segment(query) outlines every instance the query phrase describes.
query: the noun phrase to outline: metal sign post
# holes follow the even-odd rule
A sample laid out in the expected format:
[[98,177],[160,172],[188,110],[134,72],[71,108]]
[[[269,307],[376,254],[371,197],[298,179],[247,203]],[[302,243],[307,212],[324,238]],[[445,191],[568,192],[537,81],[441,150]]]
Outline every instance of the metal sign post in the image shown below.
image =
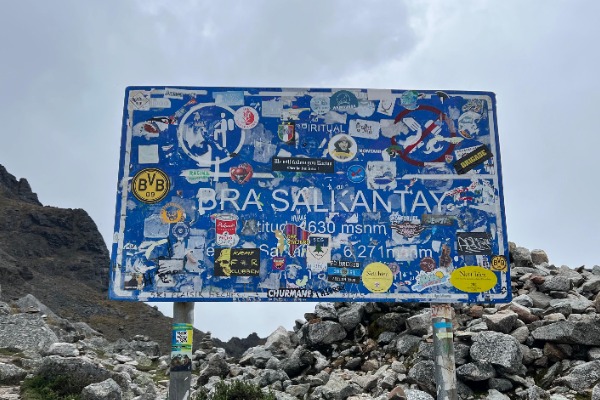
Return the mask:
[[173,303],[173,312],[174,316],[173,321],[171,363],[170,373],[169,396],[169,400],[186,400],[190,398],[191,378],[193,332],[194,312],[194,303],[189,302],[181,303]]
[[452,317],[452,307],[448,304],[431,304],[434,348],[435,378],[437,390],[437,400],[458,400],[453,340]]

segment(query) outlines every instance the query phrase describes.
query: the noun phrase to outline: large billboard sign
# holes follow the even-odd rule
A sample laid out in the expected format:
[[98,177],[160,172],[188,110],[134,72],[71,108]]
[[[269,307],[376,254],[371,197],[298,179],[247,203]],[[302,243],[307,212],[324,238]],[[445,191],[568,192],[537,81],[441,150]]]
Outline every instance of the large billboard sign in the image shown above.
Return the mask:
[[508,253],[494,93],[485,92],[343,89],[172,87],[131,87],[126,90],[109,297],[121,300],[162,301],[407,301],[430,302],[506,302],[511,300]]

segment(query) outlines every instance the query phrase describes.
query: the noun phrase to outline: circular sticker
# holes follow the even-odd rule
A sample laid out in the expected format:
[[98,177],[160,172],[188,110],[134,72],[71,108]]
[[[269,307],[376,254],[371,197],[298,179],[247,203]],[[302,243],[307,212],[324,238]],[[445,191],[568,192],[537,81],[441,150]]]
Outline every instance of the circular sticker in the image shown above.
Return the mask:
[[176,203],[171,202],[162,207],[160,214],[162,222],[168,224],[180,222],[185,219],[185,211],[182,206]]
[[321,115],[327,114],[330,110],[330,98],[326,96],[314,96],[310,101],[310,106],[311,108],[316,114]]
[[400,266],[398,263],[394,262],[393,262],[388,265],[388,266],[394,275],[398,275],[401,271],[400,270]]
[[257,125],[259,121],[259,117],[258,112],[253,108],[248,106],[244,106],[235,111],[234,120],[237,126],[242,129],[252,129]]
[[451,275],[449,281],[454,287],[464,292],[473,293],[479,293],[488,291],[494,287],[497,283],[497,278],[495,273],[487,269],[480,266],[466,266],[454,270]]
[[347,162],[353,159],[357,152],[357,145],[353,137],[349,135],[345,134],[339,134],[332,137],[329,143],[328,147],[329,153],[334,160],[341,162]]
[[363,181],[365,179],[366,175],[365,169],[363,166],[359,165],[353,165],[348,168],[347,175],[349,180],[354,183],[359,183]]
[[371,101],[367,100],[359,100],[359,103],[357,109],[356,107],[356,112],[359,116],[364,118],[369,117],[375,112],[375,103]]
[[137,173],[132,180],[131,187],[132,192],[136,198],[142,202],[151,204],[156,203],[164,199],[167,195],[170,189],[170,184],[169,177],[162,170],[155,168],[146,168]]
[[340,90],[332,95],[330,101],[330,105],[332,110],[340,112],[344,112],[353,111],[358,107],[358,100],[354,93],[350,91],[346,90]]
[[190,230],[188,226],[184,223],[183,222],[179,222],[174,225],[172,229],[172,233],[175,237],[179,239],[183,239],[189,235]]
[[419,97],[419,93],[413,90],[409,91],[407,91],[402,94],[400,98],[401,104],[404,107],[409,110],[416,110],[418,107],[417,101]]
[[230,168],[230,176],[233,181],[238,183],[243,184],[247,182],[252,178],[253,174],[253,169],[251,165],[247,163],[243,163],[239,165]]
[[508,265],[505,257],[497,255],[498,256],[493,256],[491,260],[491,269],[495,271],[504,272],[506,272],[508,268]]
[[234,121],[235,111],[229,107],[224,105],[198,104],[190,109],[179,121],[177,131],[179,147],[186,155],[200,166],[207,166],[223,164],[230,160],[235,154],[239,154],[245,142],[245,130],[240,128]]
[[392,285],[393,281],[393,274],[391,270],[387,265],[380,262],[375,262],[366,266],[362,274],[362,280],[363,284],[370,292],[379,293],[387,292]]
[[[394,124],[406,121],[411,125],[408,129],[411,135],[405,140],[400,139],[398,135],[391,137],[392,145],[386,149],[389,155],[393,157],[397,155],[412,166],[423,167],[430,163],[442,163],[447,162],[457,144],[461,142],[463,138],[458,138],[454,122],[440,109],[427,105],[421,105],[414,109],[406,108],[395,117]],[[417,121],[428,120],[423,126]],[[433,137],[437,138],[434,140],[428,140]]]
[[435,270],[437,266],[435,261],[433,258],[429,257],[425,257],[421,259],[420,263],[420,267],[423,271],[428,272]]

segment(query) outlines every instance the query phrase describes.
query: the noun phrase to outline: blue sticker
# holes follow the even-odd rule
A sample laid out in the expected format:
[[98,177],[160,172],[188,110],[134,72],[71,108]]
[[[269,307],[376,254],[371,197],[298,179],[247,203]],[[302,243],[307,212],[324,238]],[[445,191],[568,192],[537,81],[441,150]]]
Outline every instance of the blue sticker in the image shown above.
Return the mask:
[[366,176],[365,168],[363,166],[359,165],[353,165],[348,168],[347,175],[349,180],[353,183],[358,183],[363,182]]

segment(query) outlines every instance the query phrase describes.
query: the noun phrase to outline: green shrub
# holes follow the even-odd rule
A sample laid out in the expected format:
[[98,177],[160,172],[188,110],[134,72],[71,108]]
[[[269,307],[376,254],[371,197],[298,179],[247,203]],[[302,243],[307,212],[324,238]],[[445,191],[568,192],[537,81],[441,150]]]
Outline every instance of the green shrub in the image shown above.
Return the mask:
[[64,376],[59,376],[52,380],[37,376],[30,379],[26,379],[21,386],[21,398],[24,400],[80,400],[81,398],[80,393],[76,392],[70,382],[68,377]]
[[222,381],[217,383],[214,393],[211,395],[203,388],[196,392],[195,399],[193,400],[276,400],[275,394],[270,393],[266,393],[261,390],[260,387],[251,383],[236,380],[229,384]]

